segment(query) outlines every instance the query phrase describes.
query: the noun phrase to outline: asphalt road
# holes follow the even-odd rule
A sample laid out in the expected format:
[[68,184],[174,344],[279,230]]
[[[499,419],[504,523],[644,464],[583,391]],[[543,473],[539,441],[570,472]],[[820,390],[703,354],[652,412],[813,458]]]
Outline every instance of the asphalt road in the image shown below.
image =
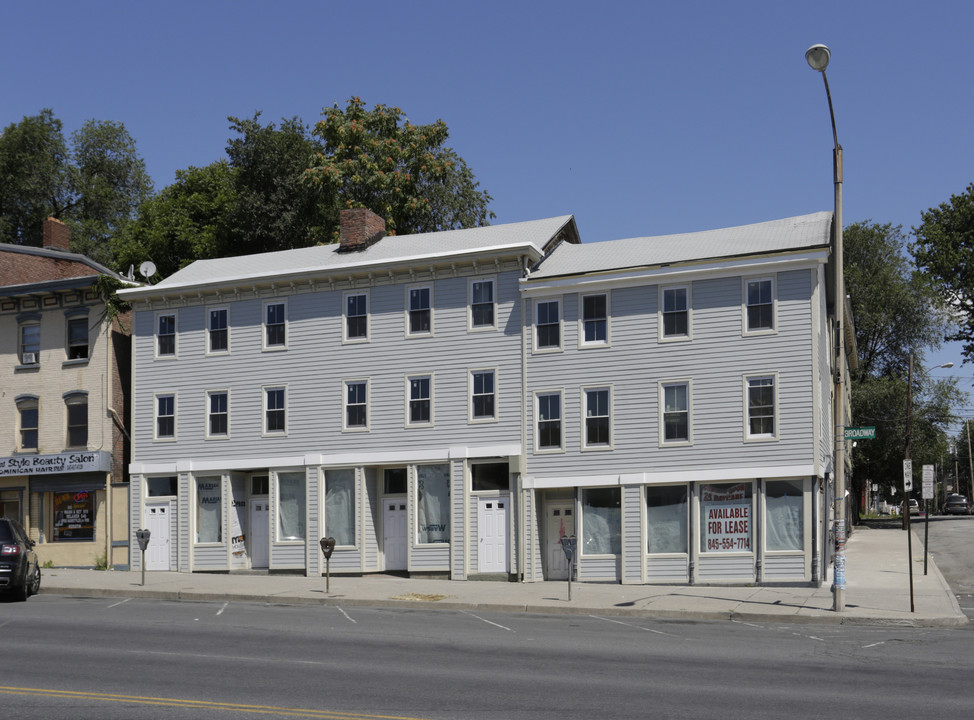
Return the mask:
[[233,717],[390,718],[543,720],[637,718],[817,718],[830,715],[862,719],[938,715],[965,717],[970,709],[965,687],[974,672],[973,631],[962,629],[686,622],[582,616],[548,616],[440,611],[94,599],[41,595],[25,603],[0,603],[0,709],[9,718],[222,718]]
[[[969,618],[974,620],[974,516],[939,516],[935,515],[930,517],[929,528],[929,552],[957,597],[961,607]],[[914,528],[921,540],[926,534],[922,519],[914,524]]]

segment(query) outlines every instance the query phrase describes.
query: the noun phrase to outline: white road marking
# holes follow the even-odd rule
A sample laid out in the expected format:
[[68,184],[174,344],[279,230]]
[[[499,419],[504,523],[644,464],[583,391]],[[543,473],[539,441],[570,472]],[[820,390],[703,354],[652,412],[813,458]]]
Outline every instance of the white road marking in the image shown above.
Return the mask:
[[110,609],[118,606],[125,603],[129,602],[132,598],[127,598],[125,599],[120,601],[106,607],[106,609]]
[[218,616],[222,615],[224,611],[225,611],[229,604],[229,602],[225,602],[218,612],[217,611],[216,616]]
[[482,621],[488,624],[513,633],[517,633],[513,629],[485,619],[467,611],[462,611],[463,613]]
[[628,623],[613,619],[594,615],[590,615],[590,617],[597,619],[643,630],[652,633],[674,637],[678,637],[677,635],[641,626]]
[[355,624],[357,624],[357,621],[350,617],[341,607],[337,607],[338,611],[342,613],[345,618]]

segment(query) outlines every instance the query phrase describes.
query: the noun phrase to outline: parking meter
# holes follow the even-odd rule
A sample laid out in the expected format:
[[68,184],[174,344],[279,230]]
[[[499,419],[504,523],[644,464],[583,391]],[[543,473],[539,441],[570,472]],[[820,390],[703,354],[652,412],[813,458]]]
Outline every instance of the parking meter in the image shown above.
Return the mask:
[[320,546],[326,560],[326,593],[330,591],[330,559],[336,544],[334,537],[325,537],[320,540]]
[[147,529],[138,529],[136,532],[136,537],[140,547],[142,555],[142,560],[141,564],[142,572],[142,585],[145,586],[145,552],[149,543],[151,532]]
[[574,558],[576,554],[577,544],[576,535],[561,537],[561,544],[568,563],[568,599],[571,600],[571,582],[574,564]]

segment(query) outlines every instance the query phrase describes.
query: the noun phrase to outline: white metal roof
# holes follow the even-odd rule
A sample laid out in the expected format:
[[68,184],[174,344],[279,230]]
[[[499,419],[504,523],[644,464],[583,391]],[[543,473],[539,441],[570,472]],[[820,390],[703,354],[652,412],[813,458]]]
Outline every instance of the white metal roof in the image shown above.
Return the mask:
[[244,282],[255,282],[277,278],[361,271],[401,264],[442,261],[462,255],[533,251],[540,257],[545,245],[573,220],[571,214],[547,219],[464,229],[385,237],[363,251],[338,252],[338,243],[298,249],[196,261],[153,286],[122,292],[131,296],[151,295],[167,291]]
[[812,214],[748,225],[697,232],[653,237],[643,237],[585,244],[560,244],[531,275],[531,279],[548,278],[639,267],[656,266],[713,259],[797,250],[829,245],[832,216],[832,212],[819,212]]

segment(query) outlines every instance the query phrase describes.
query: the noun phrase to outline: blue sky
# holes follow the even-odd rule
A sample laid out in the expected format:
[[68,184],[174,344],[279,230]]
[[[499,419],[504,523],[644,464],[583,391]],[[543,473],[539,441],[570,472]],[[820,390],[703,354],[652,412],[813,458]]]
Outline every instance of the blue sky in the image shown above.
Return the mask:
[[[88,119],[122,121],[133,136],[158,190],[173,181],[175,170],[220,159],[230,134],[226,118],[262,111],[265,122],[297,115],[309,124],[319,120],[321,109],[359,95],[368,104],[398,105],[417,124],[442,118],[451,130],[450,142],[491,195],[497,224],[574,213],[584,242],[731,226],[832,209],[831,131],[823,82],[804,60],[805,49],[821,41],[833,50],[829,78],[845,161],[844,218],[916,226],[922,211],[964,191],[974,179],[974,54],[971,50],[974,4],[967,1],[682,2],[678,3],[554,2],[307,2],[303,1],[31,2],[0,0],[0,122],[4,126],[50,106],[70,133]],[[929,355],[928,364],[952,360],[968,388],[974,368],[961,368],[959,350]]]

